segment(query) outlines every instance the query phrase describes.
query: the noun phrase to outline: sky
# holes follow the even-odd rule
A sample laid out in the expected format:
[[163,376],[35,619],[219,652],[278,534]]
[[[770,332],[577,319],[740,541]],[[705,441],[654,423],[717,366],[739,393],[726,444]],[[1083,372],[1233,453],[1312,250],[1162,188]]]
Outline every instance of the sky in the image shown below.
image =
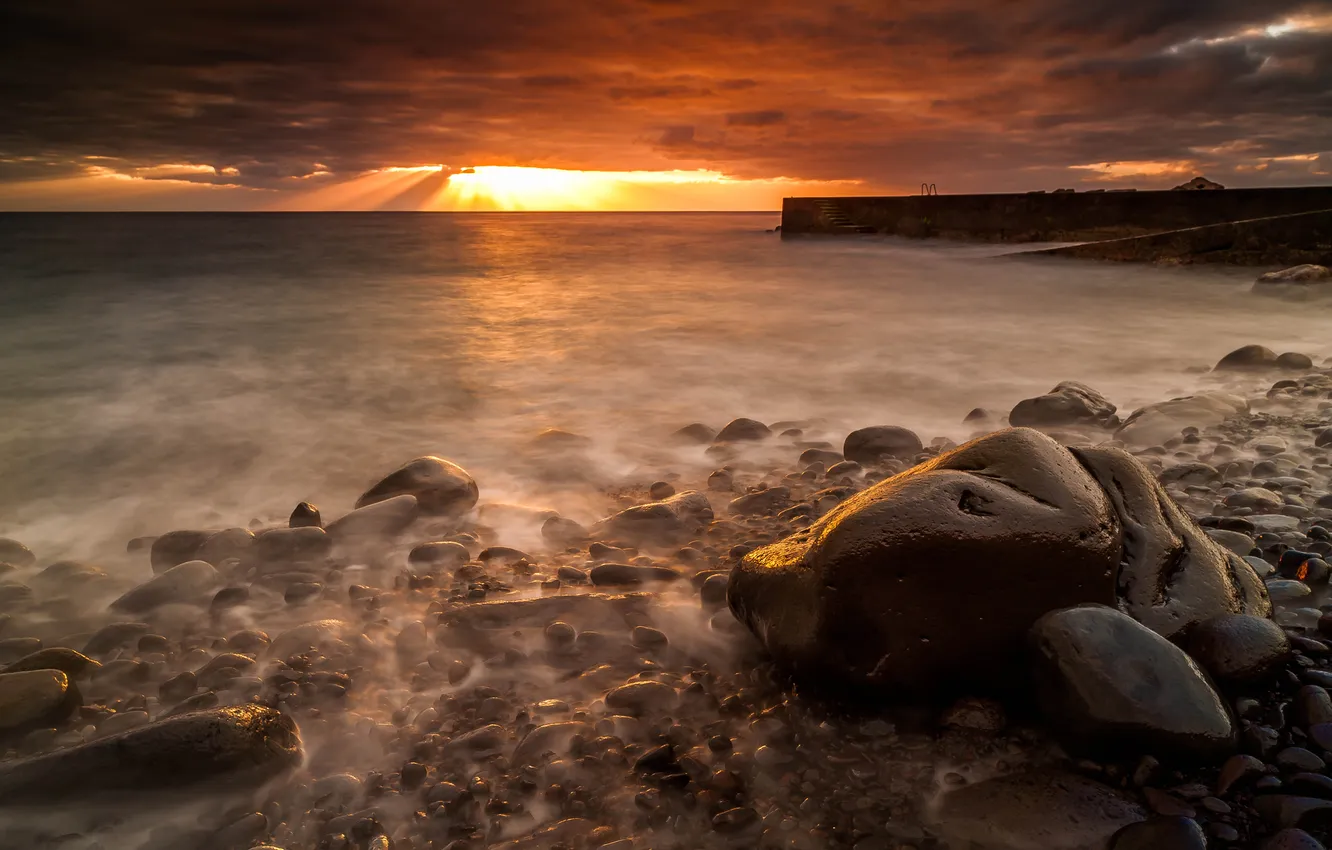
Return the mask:
[[912,194],[930,182],[942,193],[1129,187],[1165,189],[1199,174],[1232,186],[1332,184],[1332,0],[885,0],[841,2],[711,0],[6,0],[0,13],[0,209],[776,209],[785,195]]

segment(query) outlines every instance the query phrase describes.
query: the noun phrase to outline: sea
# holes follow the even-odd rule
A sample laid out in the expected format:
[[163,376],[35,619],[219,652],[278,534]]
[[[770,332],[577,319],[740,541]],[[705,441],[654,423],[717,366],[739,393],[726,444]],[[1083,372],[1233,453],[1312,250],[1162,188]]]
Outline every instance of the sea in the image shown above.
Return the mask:
[[302,499],[336,517],[378,478],[415,456],[434,454],[460,463],[479,480],[483,500],[554,507],[589,522],[602,506],[586,492],[576,501],[532,470],[526,447],[545,428],[587,436],[597,470],[589,491],[652,475],[671,431],[698,421],[717,429],[733,418],[815,423],[829,433],[882,423],[911,427],[924,438],[966,439],[963,417],[976,406],[1000,411],[1063,380],[1081,380],[1106,394],[1122,411],[1206,387],[1205,368],[1239,345],[1257,343],[1321,357],[1332,353],[1332,312],[1252,294],[1253,270],[1199,266],[1174,268],[1009,257],[1015,246],[907,241],[879,237],[781,239],[778,214],[515,213],[123,214],[0,215],[0,535],[23,540],[46,561],[124,551],[127,540],[179,528],[220,528],[280,520]]

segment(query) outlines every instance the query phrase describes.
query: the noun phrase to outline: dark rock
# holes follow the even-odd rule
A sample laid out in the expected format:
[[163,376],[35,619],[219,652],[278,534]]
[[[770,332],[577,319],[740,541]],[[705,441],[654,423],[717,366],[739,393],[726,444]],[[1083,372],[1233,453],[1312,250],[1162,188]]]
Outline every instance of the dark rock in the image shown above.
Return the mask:
[[437,541],[419,544],[410,551],[408,557],[409,563],[415,566],[423,566],[449,568],[460,566],[470,560],[470,555],[467,548],[463,544],[453,541]]
[[758,823],[759,817],[756,811],[749,807],[736,807],[720,812],[712,817],[712,826],[716,831],[726,833],[734,833],[742,831]]
[[1263,274],[1257,279],[1257,284],[1289,284],[1296,283],[1301,284],[1320,283],[1332,280],[1332,270],[1324,266],[1313,264],[1303,264],[1288,268]]
[[406,494],[382,498],[377,498],[330,523],[326,530],[329,538],[337,545],[368,543],[377,543],[395,536],[403,531],[417,519],[421,512],[419,503],[415,495]]
[[0,762],[0,806],[57,805],[74,802],[84,805],[96,799],[146,797],[156,805],[164,792],[214,786],[227,782],[246,789],[299,763],[301,755],[299,734],[294,723],[278,711],[254,704],[190,713],[155,722],[119,734],[33,758]]
[[1286,770],[1307,772],[1320,770],[1325,766],[1325,762],[1319,757],[1308,750],[1301,747],[1288,747],[1277,753],[1275,760],[1276,764]]
[[962,729],[990,734],[996,734],[1002,731],[1007,724],[1007,718],[1002,705],[992,700],[967,697],[957,701],[940,716],[940,726],[951,729]]
[[1288,370],[1308,370],[1313,368],[1313,362],[1311,358],[1304,354],[1293,352],[1286,352],[1278,356],[1276,363],[1278,367]]
[[802,467],[815,463],[821,463],[828,467],[833,466],[843,461],[844,457],[839,453],[828,450],[820,449],[806,449],[799,457],[798,462]]
[[714,440],[715,443],[721,443],[764,440],[771,436],[772,432],[765,424],[751,419],[739,418],[729,423],[717,435]]
[[101,666],[99,662],[83,654],[71,649],[62,647],[53,647],[36,651],[0,669],[0,674],[16,673],[37,670],[58,670],[64,673],[71,679],[76,679],[88,673],[95,668]]
[[1329,575],[1329,566],[1317,554],[1290,549],[1281,553],[1277,566],[1277,572],[1285,578],[1302,581],[1312,585],[1327,582]]
[[77,709],[82,701],[79,691],[64,672],[51,669],[40,669],[0,674],[0,735],[11,735],[40,727],[53,725],[62,721]]
[[1279,830],[1294,827],[1321,829],[1332,825],[1332,802],[1315,798],[1278,794],[1267,794],[1254,797],[1253,803],[1254,807],[1271,828]]
[[1207,839],[1200,826],[1192,818],[1175,816],[1171,817],[1155,817],[1143,822],[1129,825],[1117,834],[1111,843],[1111,850],[1207,850]]
[[743,495],[731,501],[728,507],[731,513],[739,515],[771,515],[791,504],[791,491],[789,487],[777,486]]
[[1135,410],[1115,433],[1116,438],[1131,446],[1157,446],[1180,435],[1185,427],[1203,427],[1217,424],[1248,411],[1247,401],[1239,396],[1223,393],[1202,393],[1197,395],[1160,402]]
[[568,753],[575,738],[582,737],[590,738],[595,737],[595,731],[589,724],[578,721],[567,721],[547,724],[534,728],[524,736],[515,748],[511,762],[514,766],[519,767],[534,764],[545,754],[552,753],[558,757]]
[[713,442],[717,435],[713,429],[701,423],[694,423],[674,431],[670,438],[673,443],[685,445],[705,445]]
[[248,557],[259,564],[279,563],[288,564],[302,564],[321,560],[331,552],[332,540],[321,527],[305,527],[268,530],[257,535]]
[[1226,371],[1276,368],[1278,357],[1276,353],[1265,347],[1258,345],[1247,345],[1231,352],[1221,359],[1214,368],[1215,371]]
[[222,581],[216,569],[205,561],[195,560],[173,566],[150,580],[132,589],[110,604],[112,609],[131,613],[145,613],[163,605],[174,603],[188,604],[201,602]]
[[250,593],[247,587],[237,586],[223,587],[215,593],[209,605],[210,612],[216,614],[246,604],[250,598]]
[[1250,776],[1262,776],[1266,769],[1264,763],[1253,756],[1245,754],[1239,754],[1231,757],[1224,763],[1218,776],[1215,792],[1219,796],[1226,796],[1232,788],[1243,779]]
[[1041,618],[1032,628],[1033,666],[1042,712],[1072,749],[1089,754],[1111,754],[1127,750],[1203,760],[1225,757],[1236,750],[1236,731],[1226,706],[1214,692],[1203,673],[1181,649],[1128,616],[1105,606],[1085,606],[1053,612]]
[[1239,687],[1261,683],[1280,670],[1290,655],[1290,642],[1284,631],[1269,619],[1240,614],[1223,614],[1200,623],[1189,634],[1186,647],[1190,655],[1223,687]]
[[913,432],[907,429],[895,426],[873,426],[854,431],[845,438],[843,453],[845,460],[865,464],[876,464],[888,458],[911,459],[923,451],[923,445],[919,437]]
[[145,623],[133,622],[120,622],[106,625],[93,634],[86,643],[82,651],[86,656],[95,657],[107,654],[126,645],[151,631],[151,626]]
[[1166,638],[1175,639],[1199,622],[1224,613],[1243,613],[1265,618],[1271,614],[1271,605],[1262,582],[1243,559],[1215,544],[1179,506],[1165,494],[1146,468],[1125,451],[1102,448],[1078,448],[1073,451],[1106,492],[1122,525],[1125,560],[1118,573],[1119,605],[1129,614]]
[[1261,850],[1324,850],[1324,845],[1304,830],[1291,828],[1279,831],[1270,837],[1262,846]]
[[590,580],[594,586],[631,586],[651,583],[676,581],[683,577],[680,573],[670,568],[646,565],[624,564],[612,564],[595,565],[590,572]]
[[1309,741],[1321,750],[1325,752],[1332,752],[1332,722],[1324,722],[1322,723],[1317,723],[1307,726],[1305,730]]
[[826,475],[831,479],[860,474],[863,470],[862,464],[854,461],[844,461],[828,468]]
[[1332,699],[1325,688],[1314,685],[1305,685],[1300,689],[1294,701],[1294,719],[1298,724],[1306,729],[1317,725],[1332,723]]
[[1112,836],[1131,824],[1145,820],[1144,809],[1123,793],[1080,776],[1047,771],[1032,771],[1005,776],[962,787],[944,794],[934,814],[934,831],[951,846],[977,846],[1019,850],[1100,850],[1109,846]]
[[725,605],[729,578],[728,574],[717,574],[709,577],[702,584],[700,588],[700,595],[702,603],[706,606],[712,608],[720,607]]
[[479,489],[474,479],[463,468],[437,457],[427,456],[415,459],[387,476],[363,494],[355,504],[358,509],[404,495],[414,495],[422,513],[447,516],[461,515],[471,510],[479,499]]
[[651,484],[649,488],[649,495],[652,500],[664,500],[676,494],[676,490],[674,486],[667,482],[659,481]]
[[[1078,449],[1078,456],[1031,429],[1007,429],[948,452],[847,499],[803,531],[747,554],[733,572],[727,597],[732,610],[776,658],[803,676],[842,686],[868,684],[909,692],[957,684],[1010,686],[1020,675],[1026,629],[1045,612],[1085,602],[1116,604],[1168,637],[1216,614],[1241,611],[1265,617],[1271,606],[1250,566],[1213,543],[1162,491],[1149,472],[1128,454],[1110,449]],[[956,622],[974,623],[974,628],[956,629]]]
[[19,568],[29,568],[36,564],[36,558],[33,552],[20,542],[9,538],[0,538],[0,563],[12,565]]
[[712,521],[713,512],[706,496],[698,491],[686,491],[666,500],[630,507],[600,522],[592,529],[593,534],[604,539],[625,540],[636,544],[679,545],[691,539],[703,526]]
[[553,516],[544,522],[541,530],[543,539],[553,546],[564,548],[581,545],[586,542],[589,536],[587,529],[576,521],[560,516]]
[[154,540],[150,552],[150,563],[154,573],[161,573],[177,565],[196,559],[198,551],[211,536],[211,532],[195,530],[180,530],[169,532]]
[[306,501],[301,501],[293,510],[289,518],[288,527],[293,529],[309,527],[322,528],[322,518],[318,507]]
[[194,557],[221,569],[224,562],[230,559],[243,559],[255,542],[255,535],[246,528],[231,528],[212,534],[198,549]]
[[677,698],[676,691],[665,683],[651,680],[638,680],[612,689],[605,698],[607,707],[623,713],[636,716],[651,713],[655,711],[668,711],[675,707]]
[[1327,800],[1332,800],[1332,778],[1316,773],[1305,772],[1293,775],[1286,781],[1286,787],[1291,793],[1302,796],[1315,797]]
[[1071,381],[1058,383],[1048,394],[1020,401],[1009,414],[1009,422],[1012,426],[1051,427],[1079,425],[1102,427],[1114,426],[1120,424],[1115,416],[1116,407],[1098,392],[1087,385]]

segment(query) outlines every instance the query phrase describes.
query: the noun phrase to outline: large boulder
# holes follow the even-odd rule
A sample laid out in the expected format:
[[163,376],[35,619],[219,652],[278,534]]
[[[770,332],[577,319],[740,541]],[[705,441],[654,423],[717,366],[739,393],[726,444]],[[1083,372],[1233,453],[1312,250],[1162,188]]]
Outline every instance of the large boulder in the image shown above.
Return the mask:
[[1116,407],[1097,391],[1080,382],[1066,381],[1058,384],[1049,392],[1041,396],[1020,401],[1009,414],[1009,423],[1014,426],[1047,427],[1076,426],[1110,427],[1119,423],[1115,416]]
[[364,493],[357,501],[356,507],[361,508],[395,497],[405,495],[415,496],[423,512],[432,515],[460,515],[470,510],[478,501],[479,489],[471,475],[457,465],[437,457],[425,456],[411,461],[386,477]]
[[1142,807],[1122,792],[1080,776],[1049,771],[1034,770],[967,785],[945,794],[935,807],[931,818],[936,832],[951,846],[979,847],[996,850],[1107,850],[1114,835],[1127,826],[1145,820],[1146,814]]
[[687,541],[699,530],[713,520],[713,511],[706,495],[697,491],[685,491],[667,499],[630,507],[597,523],[591,530],[594,537],[605,540],[618,540],[649,545],[674,545]]
[[1273,369],[1278,367],[1278,355],[1272,350],[1260,345],[1247,345],[1233,351],[1221,359],[1214,367],[1214,371],[1233,371]]
[[874,426],[857,430],[848,435],[843,445],[843,456],[846,460],[866,464],[876,463],[887,458],[912,459],[923,450],[923,445],[919,437],[913,432],[905,428],[894,426]]
[[147,794],[155,797],[163,792],[209,788],[226,782],[238,787],[251,787],[300,763],[301,744],[296,724],[279,711],[258,705],[245,705],[179,715],[46,755],[0,763],[0,807],[77,803]]
[[1108,606],[1082,606],[1049,613],[1036,622],[1031,630],[1032,666],[1042,712],[1074,753],[1104,755],[1126,752],[1147,752],[1159,755],[1204,760],[1230,755],[1236,747],[1236,730],[1225,704],[1213,689],[1205,673],[1180,648],[1132,618]]
[[1118,603],[1122,610],[1166,638],[1174,639],[1196,624],[1222,613],[1243,613],[1261,617],[1271,616],[1271,605],[1264,586],[1250,565],[1239,556],[1214,542],[1163,490],[1150,471],[1129,454],[1119,449],[1079,448],[1072,450],[1108,496],[1119,519],[1123,537],[1123,562],[1118,569],[1117,586]]
[[1224,393],[1204,393],[1193,396],[1178,398],[1146,406],[1133,412],[1116,432],[1115,437],[1127,444],[1137,446],[1159,445],[1181,433],[1187,427],[1204,428],[1218,424],[1228,419],[1248,412],[1248,402],[1240,396]]
[[1031,429],[1010,429],[982,438],[893,477],[845,501],[807,529],[748,554],[733,570],[728,590],[730,608],[777,658],[805,676],[844,685],[862,684],[911,691],[930,689],[952,680],[1003,677],[1019,665],[1026,630],[1046,611],[1086,601],[1113,603],[1115,569],[1122,555],[1118,522],[1105,495],[1070,453],[1045,436]]
[[1088,602],[1115,605],[1166,636],[1220,613],[1269,614],[1271,605],[1252,567],[1211,541],[1166,495],[1147,470],[1126,452],[1108,449],[1067,450],[1034,429],[1014,428],[988,435],[886,480],[844,501],[808,528],[746,555],[733,570],[727,594],[731,610],[775,656],[804,678],[853,689],[865,686],[911,692],[966,687],[1012,687],[1024,669],[1023,648],[1029,626],[1049,611]]

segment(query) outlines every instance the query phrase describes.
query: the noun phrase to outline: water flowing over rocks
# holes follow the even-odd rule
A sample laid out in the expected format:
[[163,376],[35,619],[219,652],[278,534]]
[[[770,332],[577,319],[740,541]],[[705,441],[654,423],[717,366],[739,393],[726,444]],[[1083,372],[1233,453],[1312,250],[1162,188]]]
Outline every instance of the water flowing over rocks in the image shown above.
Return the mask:
[[295,766],[301,756],[301,741],[295,724],[280,712],[260,706],[241,706],[186,714],[144,725],[103,739],[32,758],[0,763],[0,807],[37,804],[54,805],[69,801],[89,802],[103,796],[114,798],[156,791],[169,791],[227,781],[249,783],[265,780]]
[[1148,405],[1133,412],[1115,433],[1115,437],[1129,445],[1138,446],[1158,445],[1179,435],[1187,427],[1199,428],[1212,426],[1248,412],[1248,404],[1242,397],[1225,393],[1204,393]]
[[598,523],[591,531],[600,538],[652,545],[670,545],[683,542],[714,518],[712,508],[706,496],[696,491],[687,491],[663,500],[630,507]]
[[584,473],[606,438],[547,431],[518,451],[531,480],[558,485],[524,504],[507,481],[486,488],[503,500],[480,503],[459,473],[401,475],[361,506],[325,501],[329,524],[312,505],[249,516],[202,515],[191,526],[86,561],[25,558],[26,546],[8,540],[0,619],[0,844],[78,850],[480,850],[485,847],[543,850],[959,850],[1321,847],[1332,829],[1332,586],[1332,459],[1332,376],[1308,367],[1284,380],[1242,370],[1199,379],[1244,394],[1202,393],[1140,408],[1114,434],[1114,405],[1067,382],[1029,409],[1056,437],[1018,426],[958,446],[893,427],[799,421],[690,428],[612,483]]
[[171,567],[150,580],[130,590],[112,603],[112,608],[127,613],[144,613],[160,606],[172,603],[196,603],[202,600],[207,592],[217,587],[221,582],[221,577],[213,566],[204,561],[198,560],[187,562]]

